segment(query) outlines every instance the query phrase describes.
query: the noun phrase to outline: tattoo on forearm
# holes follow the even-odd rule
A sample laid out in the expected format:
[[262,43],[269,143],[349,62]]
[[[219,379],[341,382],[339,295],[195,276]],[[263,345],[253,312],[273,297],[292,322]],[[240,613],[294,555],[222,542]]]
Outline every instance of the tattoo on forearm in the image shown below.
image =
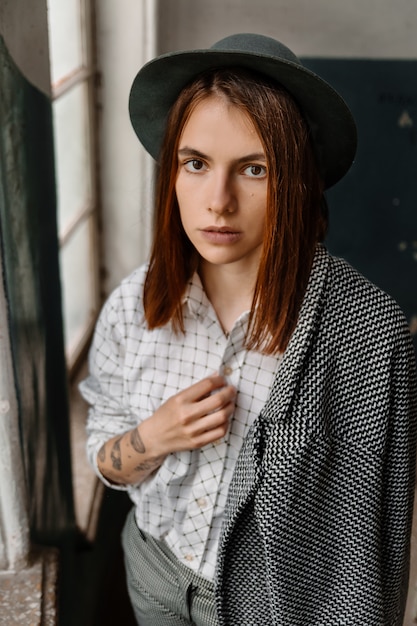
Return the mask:
[[121,452],[120,446],[120,442],[122,437],[119,437],[114,443],[111,452],[111,456],[112,464],[113,468],[119,471],[122,469]]
[[142,439],[139,433],[137,428],[135,428],[135,429],[131,431],[130,438],[130,442],[135,451],[139,453],[143,453],[146,452],[146,449]]
[[166,456],[162,455],[151,459],[149,459],[141,463],[137,466],[136,466],[134,471],[140,472],[148,470],[152,470],[155,469],[160,466]]
[[105,461],[106,453],[105,448],[105,444],[103,444],[98,453],[98,458],[101,463],[104,463]]

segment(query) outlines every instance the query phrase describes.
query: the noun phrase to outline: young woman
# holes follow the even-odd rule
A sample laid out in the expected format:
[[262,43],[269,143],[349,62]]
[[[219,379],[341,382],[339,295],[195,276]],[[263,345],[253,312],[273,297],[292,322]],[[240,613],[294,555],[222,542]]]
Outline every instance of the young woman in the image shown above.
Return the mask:
[[355,126],[346,104],[330,86],[302,66],[292,52],[274,39],[245,33],[228,37],[207,50],[174,53],[159,57],[141,69],[133,84],[130,103],[131,120],[139,138],[158,163],[155,234],[149,263],[132,273],[108,299],[98,322],[90,357],[90,376],[82,385],[83,394],[90,403],[88,453],[100,478],[112,488],[127,489],[134,505],[123,532],[128,588],[140,626],[228,625],[401,626],[407,589],[409,544],[414,484],[416,404],[416,374],[413,350],[406,322],[396,304],[342,260],[331,257],[322,244],[328,218],[323,191],[342,177],[352,164],[356,143]]

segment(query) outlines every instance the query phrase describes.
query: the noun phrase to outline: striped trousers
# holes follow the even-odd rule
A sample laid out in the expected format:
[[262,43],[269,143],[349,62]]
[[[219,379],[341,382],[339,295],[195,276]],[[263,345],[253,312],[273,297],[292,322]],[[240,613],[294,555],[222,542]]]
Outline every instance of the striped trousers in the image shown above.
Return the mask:
[[137,526],[133,508],[129,513],[122,534],[128,591],[138,625],[143,626],[218,626],[216,615],[213,583],[199,576],[175,557],[163,541],[159,541],[141,531]]

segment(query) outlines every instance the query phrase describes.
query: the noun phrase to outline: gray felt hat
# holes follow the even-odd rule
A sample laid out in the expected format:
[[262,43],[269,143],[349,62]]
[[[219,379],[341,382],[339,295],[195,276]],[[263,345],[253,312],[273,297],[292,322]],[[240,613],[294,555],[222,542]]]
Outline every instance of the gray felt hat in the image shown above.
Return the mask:
[[129,109],[132,125],[140,141],[148,152],[157,160],[164,134],[167,117],[170,108],[183,88],[201,73],[211,69],[230,67],[241,67],[255,71],[280,83],[295,99],[310,127],[320,168],[326,187],[330,187],[343,177],[350,167],[355,156],[357,141],[356,125],[348,107],[340,95],[326,82],[317,75],[303,66],[298,58],[284,45],[275,39],[261,35],[245,33],[228,36],[207,49],[175,52],[162,55],[145,64],[135,78],[130,92]]

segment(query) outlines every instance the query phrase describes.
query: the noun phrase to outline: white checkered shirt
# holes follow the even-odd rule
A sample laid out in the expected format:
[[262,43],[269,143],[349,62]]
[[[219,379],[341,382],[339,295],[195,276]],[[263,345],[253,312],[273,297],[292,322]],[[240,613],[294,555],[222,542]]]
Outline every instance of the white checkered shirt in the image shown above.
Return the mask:
[[[225,335],[196,273],[190,282],[184,301],[185,335],[173,333],[170,324],[154,330],[148,330],[144,321],[142,301],[143,284],[146,271],[145,265],[127,278],[109,298],[100,315],[90,353],[90,376],[80,384],[81,393],[91,405],[87,427],[88,437],[87,448],[90,461],[98,475],[108,486],[127,490],[136,508],[136,518],[139,527],[156,538],[164,538],[168,546],[182,562],[204,577],[213,579],[221,524],[229,484],[244,437],[266,401],[280,357],[266,356],[254,351],[247,351],[243,346],[248,317],[247,312],[237,320],[229,336]],[[120,487],[108,483],[98,470],[96,456],[103,443],[117,434],[125,432],[150,416],[168,398],[214,372],[221,372],[238,391],[236,406],[227,435],[221,443],[208,445],[199,450],[171,453],[160,468],[140,485]]]

